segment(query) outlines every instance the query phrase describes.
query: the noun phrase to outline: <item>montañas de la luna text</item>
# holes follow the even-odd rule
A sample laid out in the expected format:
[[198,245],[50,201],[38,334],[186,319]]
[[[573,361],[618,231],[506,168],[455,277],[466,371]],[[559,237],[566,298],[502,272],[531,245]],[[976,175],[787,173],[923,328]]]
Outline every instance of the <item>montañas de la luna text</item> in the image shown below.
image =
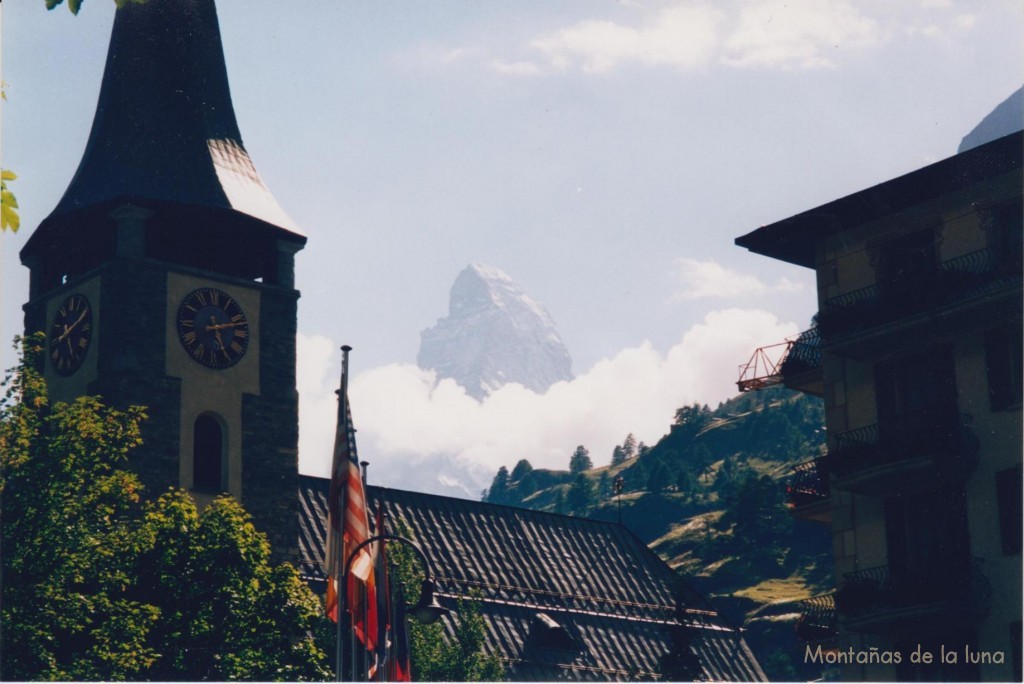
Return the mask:
[[[805,651],[804,662],[820,663],[830,665],[855,664],[887,664],[897,665],[902,663],[905,656],[900,651],[882,650],[872,646],[866,650],[856,650],[852,647],[845,651],[837,650],[823,650],[820,644],[813,649],[807,644]],[[973,651],[966,644],[961,651],[954,649],[947,650],[945,646],[941,646],[938,654],[922,650],[919,644],[916,649],[909,654],[908,661],[914,664],[930,664],[934,663],[954,665],[962,663],[977,664],[1004,664],[1005,656],[1004,651]],[[963,660],[959,659],[962,652]]]

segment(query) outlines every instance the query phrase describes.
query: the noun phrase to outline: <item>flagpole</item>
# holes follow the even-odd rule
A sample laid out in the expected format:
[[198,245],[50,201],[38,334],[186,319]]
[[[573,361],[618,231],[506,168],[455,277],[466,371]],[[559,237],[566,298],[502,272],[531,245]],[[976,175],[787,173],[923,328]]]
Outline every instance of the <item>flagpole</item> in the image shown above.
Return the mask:
[[[336,604],[337,617],[336,626],[336,682],[344,682],[343,669],[343,645],[342,622],[347,600],[347,587],[341,586],[341,579],[339,576],[338,581]],[[346,344],[341,347],[342,355],[341,386],[338,391],[339,403],[338,424],[340,428],[340,439],[348,441],[347,400],[348,366],[349,354],[352,348]],[[344,544],[338,543],[335,550],[335,568],[343,571],[343,548]],[[344,501],[338,510],[344,511],[346,506]],[[337,453],[338,444],[334,448]]]

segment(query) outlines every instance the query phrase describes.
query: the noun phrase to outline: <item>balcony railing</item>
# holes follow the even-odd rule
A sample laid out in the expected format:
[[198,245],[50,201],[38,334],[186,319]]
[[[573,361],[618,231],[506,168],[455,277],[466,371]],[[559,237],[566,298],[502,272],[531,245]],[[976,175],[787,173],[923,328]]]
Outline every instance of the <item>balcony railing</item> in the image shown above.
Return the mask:
[[938,264],[935,268],[901,276],[898,281],[883,282],[827,299],[817,317],[822,335],[829,341],[891,322],[900,318],[944,306],[951,306],[959,301],[997,290],[1021,280],[1021,260],[1020,245],[1002,249],[988,248],[965,254]]
[[949,412],[923,420],[919,418],[902,420],[896,419],[844,432],[837,435],[828,457],[828,468],[838,476],[842,477],[887,464],[895,464],[916,458],[929,457],[941,472],[966,473],[976,466],[980,443],[972,428],[972,415]]
[[960,619],[981,619],[988,613],[991,599],[991,585],[982,572],[983,560],[976,558],[963,558],[928,564],[918,570],[896,571],[888,565],[847,573],[835,595],[835,604],[839,615],[855,626],[874,627],[897,620],[896,612],[902,617],[926,611],[947,613],[954,612]]
[[801,602],[802,613],[796,625],[796,630],[798,639],[805,642],[813,642],[826,641],[834,638],[837,633],[837,614],[834,593],[809,598]]
[[807,374],[818,372],[820,385],[821,357],[820,337],[817,325],[801,333],[794,339],[757,349],[747,363],[740,366],[740,376],[737,384],[740,391],[745,392],[780,385],[803,391],[810,391],[814,388],[804,387]]
[[820,457],[794,466],[792,479],[787,488],[787,500],[791,508],[797,508],[818,503],[829,500],[830,494],[827,466],[827,458]]
[[796,340],[792,341],[780,365],[780,371],[784,379],[788,376],[792,376],[821,369],[822,361],[819,328],[815,326],[799,334]]

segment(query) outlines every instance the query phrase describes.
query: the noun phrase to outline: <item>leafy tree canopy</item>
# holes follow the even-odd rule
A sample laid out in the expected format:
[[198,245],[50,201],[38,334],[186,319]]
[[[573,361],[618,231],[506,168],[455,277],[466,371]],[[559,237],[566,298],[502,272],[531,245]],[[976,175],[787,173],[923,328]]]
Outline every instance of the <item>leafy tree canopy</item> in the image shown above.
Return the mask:
[[675,424],[681,426],[691,427],[695,433],[707,425],[710,421],[712,417],[712,413],[707,405],[700,405],[695,403],[691,406],[685,406],[678,409],[675,414]]
[[[412,619],[408,623],[409,648],[411,672],[414,681],[504,681],[506,669],[495,653],[487,654],[484,648],[486,629],[477,601],[472,597],[458,602],[455,613],[451,618],[454,622],[454,638],[446,638],[444,625],[440,622],[425,626]],[[389,543],[387,549],[392,581],[403,586],[406,602],[411,605],[418,601],[423,572],[411,548],[401,543]],[[395,525],[397,534],[412,539],[411,529],[401,519]]]
[[32,365],[44,347],[41,334],[25,344],[25,361],[4,381],[6,392],[0,408],[0,543],[3,547],[0,658],[3,679],[95,680],[170,679],[178,681],[244,679],[277,680],[322,679],[328,676],[324,655],[309,636],[322,614],[320,603],[289,565],[271,566],[269,544],[236,500],[222,496],[199,513],[187,493],[173,489],[155,501],[143,501],[138,476],[122,469],[131,450],[139,444],[144,410],[136,407],[122,411],[104,406],[97,397],[82,397],[70,404],[48,402],[45,384]]

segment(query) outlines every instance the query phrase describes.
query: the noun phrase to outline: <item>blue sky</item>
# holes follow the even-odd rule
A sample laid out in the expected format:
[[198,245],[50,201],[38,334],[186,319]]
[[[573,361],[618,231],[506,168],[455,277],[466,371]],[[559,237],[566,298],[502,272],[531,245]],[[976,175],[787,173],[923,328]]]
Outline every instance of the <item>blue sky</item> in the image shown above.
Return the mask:
[[[376,451],[383,463],[444,453],[490,468],[523,456],[563,468],[576,443],[588,444],[599,463],[630,429],[651,442],[665,431],[676,406],[695,400],[714,404],[732,394],[736,368],[753,349],[805,328],[815,309],[812,273],[745,253],[731,241],[750,230],[954,154],[962,136],[1022,83],[1024,7],[1014,0],[651,2],[552,1],[476,2],[221,1],[218,8],[235,108],[247,148],[278,201],[310,238],[299,258],[303,470],[319,473],[340,344],[353,345],[353,403],[364,452]],[[20,174],[13,187],[22,206],[23,231],[1,236],[3,339],[17,334],[28,281],[16,253],[59,198],[77,166],[91,124],[114,8],[112,0],[89,0],[77,18],[62,7],[47,13],[42,0],[21,0],[3,5],[3,165]],[[475,407],[413,369],[420,331],[446,314],[448,290],[459,271],[472,261],[503,269],[551,313],[573,358],[578,384],[541,397],[510,392]],[[527,417],[540,438],[517,442]]]

